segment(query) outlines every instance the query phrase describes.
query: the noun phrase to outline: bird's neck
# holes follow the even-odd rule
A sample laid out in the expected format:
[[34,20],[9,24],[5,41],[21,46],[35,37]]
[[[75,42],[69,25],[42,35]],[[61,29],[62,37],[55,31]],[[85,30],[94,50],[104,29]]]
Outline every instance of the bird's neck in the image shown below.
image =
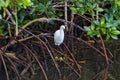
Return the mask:
[[63,29],[60,29],[60,33],[63,33],[64,32]]

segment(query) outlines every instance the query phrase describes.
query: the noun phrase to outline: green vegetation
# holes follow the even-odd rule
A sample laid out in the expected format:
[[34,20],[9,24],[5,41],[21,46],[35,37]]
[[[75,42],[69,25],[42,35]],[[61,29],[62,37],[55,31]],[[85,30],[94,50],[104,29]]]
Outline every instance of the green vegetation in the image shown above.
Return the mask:
[[106,35],[106,40],[109,40],[111,36],[114,39],[118,39],[117,35],[119,35],[120,33],[119,28],[120,22],[119,18],[120,20],[120,15],[119,17],[120,11],[119,13],[120,9],[119,0],[112,1],[108,0],[82,0],[74,1],[76,0],[71,0],[74,6],[75,4],[75,6],[69,8],[72,10],[73,14],[80,14],[84,15],[89,14],[91,15],[91,24],[90,26],[86,26],[84,27],[87,32],[88,30],[88,35],[90,35],[92,37],[96,35],[97,35],[98,38],[101,35]]
[[[120,66],[119,57],[116,57],[117,53],[115,52],[120,51],[118,47],[116,47],[116,50],[112,52],[109,46],[115,46],[111,44],[111,45],[107,46],[110,42],[114,42],[119,39],[120,31],[120,0],[0,0],[0,77],[3,77],[4,80],[38,80],[38,78],[42,80],[59,80],[57,79],[66,80],[86,80],[90,79],[97,80],[95,79],[104,80],[111,80],[120,79],[117,74],[120,72],[112,73],[116,70],[114,67]],[[65,38],[64,43],[59,47],[54,44],[53,38],[53,34],[62,24],[65,24],[67,30],[65,30]],[[110,64],[115,57],[115,65]],[[110,73],[109,69],[109,65],[112,69]],[[92,67],[87,67],[92,65]],[[84,68],[79,68],[82,66]],[[10,73],[14,73],[11,75]]]

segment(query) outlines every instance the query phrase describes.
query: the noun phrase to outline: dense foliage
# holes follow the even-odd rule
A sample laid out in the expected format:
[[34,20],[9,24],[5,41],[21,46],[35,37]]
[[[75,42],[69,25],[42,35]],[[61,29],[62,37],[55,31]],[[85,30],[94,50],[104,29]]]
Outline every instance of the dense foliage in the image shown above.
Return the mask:
[[[114,39],[118,39],[117,35],[119,35],[120,34],[119,30],[120,26],[119,28],[120,21],[119,19],[120,11],[120,7],[119,0],[114,0],[116,1],[110,0],[70,0],[69,3],[69,8],[72,12],[72,14],[78,14],[83,16],[87,18],[91,24],[88,26],[87,27],[85,23],[84,26],[85,30],[88,31],[88,35],[90,35],[92,37],[96,35],[99,37],[101,35],[106,35],[106,40],[109,40],[111,36]],[[56,4],[49,0],[43,0],[39,1],[35,0],[34,1],[30,0],[18,0],[14,2],[14,0],[1,0],[0,7],[1,12],[0,15],[0,19],[3,20],[1,19],[5,20],[7,18],[9,21],[8,17],[10,17],[10,15],[8,15],[6,9],[8,9],[12,16],[12,13],[14,13],[16,14],[13,14],[13,18],[15,18],[15,22],[16,26],[20,27],[26,23],[27,22],[31,20],[29,19],[34,19],[40,17],[58,17],[63,16],[63,12],[62,14],[59,10],[56,9],[60,9],[59,8],[55,8],[58,6],[59,7],[59,4],[57,4]],[[4,28],[5,28],[4,23],[1,23],[0,32],[1,35],[6,35],[7,31],[3,32]],[[63,2],[62,1],[62,0],[58,2],[55,3]],[[57,6],[55,7],[53,6]]]
[[[53,71],[48,68],[51,67],[55,67],[58,73],[59,77],[63,80],[68,80],[66,79],[72,80],[87,80],[86,78],[79,76],[82,74],[88,74],[86,69],[86,73],[82,72],[81,74],[81,69],[79,64],[85,63],[85,60],[81,61],[81,55],[83,56],[84,54],[80,54],[79,49],[80,51],[79,47],[82,48],[82,47],[86,48],[85,44],[96,51],[102,55],[102,59],[104,60],[103,64],[104,66],[104,63],[108,65],[111,60],[113,56],[109,50],[106,54],[107,50],[105,48],[104,40],[108,41],[112,39],[118,39],[120,34],[120,0],[0,0],[0,42],[1,40],[0,49],[0,63],[1,61],[0,66],[3,65],[4,67],[7,78],[7,80],[9,80],[9,75],[11,78],[10,72],[15,72],[15,74],[18,78],[14,77],[16,76],[11,76],[16,80],[21,80],[21,76],[23,80],[24,79],[27,79],[23,77],[25,73],[30,72],[34,75],[35,75],[34,71],[44,75],[45,78],[44,78],[40,76],[42,80],[46,79],[47,80],[51,78],[51,74],[51,73],[47,74],[47,70],[48,72]],[[68,28],[68,32],[66,29],[65,36],[65,44],[63,44],[63,46],[56,49],[56,47],[53,42],[53,32],[57,29],[57,27],[62,24],[66,24]],[[74,70],[72,71],[76,74],[69,74],[73,76],[75,77],[70,78],[66,75],[62,75],[60,71],[61,71],[66,74],[67,70],[69,71]],[[96,42],[99,46],[93,46],[91,41],[93,40],[97,40],[92,42],[94,43]],[[10,67],[5,64],[10,63],[12,67]],[[96,76],[98,72],[95,72],[94,75]],[[102,45],[99,45],[99,39],[101,44]],[[105,75],[104,80],[107,80]],[[84,46],[79,46],[78,44],[80,44]],[[41,73],[39,69],[39,67],[42,71]],[[47,77],[47,75],[50,75],[50,77]],[[101,80],[103,80],[103,78],[100,77]],[[56,79],[57,80],[58,80],[58,75]],[[75,56],[79,54],[80,56]],[[67,7],[67,10],[64,9]],[[76,75],[78,78],[76,79]],[[105,60],[103,58],[104,56]],[[12,50],[11,48],[12,45]],[[57,52],[57,57],[56,55]],[[96,53],[95,56],[96,58]],[[65,64],[64,66],[62,65]]]
[[119,17],[120,11],[119,13],[120,9],[119,0],[111,1],[113,0],[78,0],[80,1],[71,0],[72,2],[75,6],[69,8],[72,10],[73,14],[80,14],[84,16],[84,15],[89,14],[91,17],[90,21],[91,25],[89,26],[85,26],[84,28],[88,31],[88,35],[90,35],[92,37],[96,35],[99,37],[100,35],[104,35],[105,33],[106,37],[106,40],[109,40],[111,36],[114,39],[118,39],[117,35],[119,35],[120,33],[119,29],[120,27],[119,28],[120,22],[120,15]]

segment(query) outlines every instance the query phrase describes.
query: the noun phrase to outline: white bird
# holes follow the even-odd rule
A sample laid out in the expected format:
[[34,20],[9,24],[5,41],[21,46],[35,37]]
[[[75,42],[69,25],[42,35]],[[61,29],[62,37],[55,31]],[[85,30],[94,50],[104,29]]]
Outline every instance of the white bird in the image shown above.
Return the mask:
[[64,37],[64,32],[65,26],[63,25],[61,25],[59,30],[57,30],[54,34],[54,39],[55,45],[59,45],[58,46],[63,43]]

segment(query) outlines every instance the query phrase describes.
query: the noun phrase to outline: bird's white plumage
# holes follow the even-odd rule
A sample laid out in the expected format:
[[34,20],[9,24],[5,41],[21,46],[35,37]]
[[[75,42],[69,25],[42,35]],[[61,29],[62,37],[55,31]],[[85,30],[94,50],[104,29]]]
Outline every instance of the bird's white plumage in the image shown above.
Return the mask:
[[61,25],[60,29],[55,32],[54,35],[54,39],[55,45],[59,45],[58,46],[63,43],[64,37],[64,32],[65,26],[63,25]]

